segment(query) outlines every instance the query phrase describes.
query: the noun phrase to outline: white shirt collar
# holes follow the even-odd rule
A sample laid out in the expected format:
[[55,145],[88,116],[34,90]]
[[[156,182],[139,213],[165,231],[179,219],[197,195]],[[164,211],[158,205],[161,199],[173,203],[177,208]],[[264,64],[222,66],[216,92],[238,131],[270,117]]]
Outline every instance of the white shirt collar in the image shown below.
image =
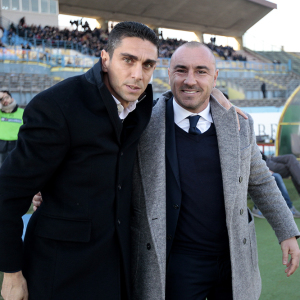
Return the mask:
[[120,119],[125,119],[128,115],[131,112],[135,109],[138,102],[138,100],[134,101],[135,102],[130,102],[128,106],[125,109],[122,105],[113,95],[112,96],[116,103],[117,104],[118,112]]
[[175,100],[174,96],[173,98],[173,102],[174,116],[174,121],[176,125],[185,119],[190,116],[198,115],[205,120],[211,123],[213,123],[213,121],[210,110],[210,101],[207,106],[204,110],[197,114],[196,113],[192,113],[189,111],[180,106]]

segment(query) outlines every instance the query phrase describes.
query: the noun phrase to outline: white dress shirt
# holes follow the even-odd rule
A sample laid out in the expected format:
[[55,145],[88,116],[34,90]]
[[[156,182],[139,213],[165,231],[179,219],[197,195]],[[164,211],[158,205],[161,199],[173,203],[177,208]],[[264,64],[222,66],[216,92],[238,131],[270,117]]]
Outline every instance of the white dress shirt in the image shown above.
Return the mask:
[[204,110],[197,114],[196,113],[192,113],[182,107],[176,102],[174,98],[173,98],[174,120],[175,124],[185,131],[188,132],[190,127],[190,123],[188,117],[191,116],[199,115],[200,116],[199,120],[197,124],[197,128],[203,133],[208,130],[213,122],[213,121],[210,110],[210,103],[208,103],[208,105]]
[[130,102],[128,106],[125,109],[122,105],[116,98],[112,95],[117,105],[119,117],[122,120],[124,120],[128,115],[131,112],[135,109],[138,102],[138,100],[134,101],[135,102]]

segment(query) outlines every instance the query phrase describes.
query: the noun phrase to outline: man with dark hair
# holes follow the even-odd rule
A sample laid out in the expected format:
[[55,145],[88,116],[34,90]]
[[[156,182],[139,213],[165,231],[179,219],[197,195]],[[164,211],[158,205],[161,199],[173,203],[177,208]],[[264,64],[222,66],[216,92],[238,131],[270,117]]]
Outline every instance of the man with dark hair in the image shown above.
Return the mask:
[[[118,47],[124,37],[134,37],[139,38],[143,40],[147,40],[153,43],[157,44],[157,51],[159,51],[159,46],[158,39],[156,35],[153,35],[154,31],[149,31],[147,27],[144,25],[140,23],[132,22],[122,22],[124,23],[119,23],[113,29],[110,33],[109,37],[108,38],[108,42],[106,48],[106,53],[107,51],[112,58],[114,51],[117,47]],[[135,30],[127,30],[131,28]]]
[[[130,272],[129,221],[130,210],[132,169],[139,137],[149,122],[153,103],[152,88],[148,84],[155,68],[158,55],[158,40],[154,32],[145,25],[133,22],[123,22],[115,26],[108,42],[109,52],[102,51],[100,61],[84,75],[69,78],[36,96],[27,106],[24,113],[24,124],[20,130],[17,146],[4,162],[0,172],[0,270],[4,272],[2,295],[4,299],[58,300],[65,299],[114,300],[129,299]],[[21,238],[23,226],[21,217],[30,207],[32,196],[38,192],[42,192],[44,201],[39,210],[32,216],[28,225],[24,245]]]
[[5,90],[0,92],[0,102],[1,106],[0,117],[0,167],[4,160],[11,151],[15,148],[17,139],[18,139],[18,135],[19,129],[23,122],[22,118],[24,110],[18,106],[16,102],[12,97],[9,91]]

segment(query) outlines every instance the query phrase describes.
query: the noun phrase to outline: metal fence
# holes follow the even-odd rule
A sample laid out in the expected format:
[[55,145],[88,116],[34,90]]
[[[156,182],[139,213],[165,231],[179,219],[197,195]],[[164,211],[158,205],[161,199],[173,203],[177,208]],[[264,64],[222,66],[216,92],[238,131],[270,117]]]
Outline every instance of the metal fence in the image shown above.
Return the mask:
[[98,63],[99,58],[90,56],[68,55],[54,55],[41,49],[30,50],[20,49],[0,48],[0,60],[4,61],[29,63],[32,62],[44,63],[53,67],[57,66],[60,67],[70,67],[89,68],[93,66],[97,61]]
[[[216,64],[218,69],[242,70],[266,71],[267,72],[287,72],[291,71],[291,61],[287,64],[281,64],[267,63],[244,61],[217,60]],[[170,60],[170,58],[159,58],[158,62],[157,67],[164,68],[168,68]]]

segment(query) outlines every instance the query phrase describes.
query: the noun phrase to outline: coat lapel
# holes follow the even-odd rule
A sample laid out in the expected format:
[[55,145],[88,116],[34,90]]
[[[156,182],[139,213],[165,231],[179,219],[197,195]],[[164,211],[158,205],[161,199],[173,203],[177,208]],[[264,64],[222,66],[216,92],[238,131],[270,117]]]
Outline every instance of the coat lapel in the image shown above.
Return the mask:
[[110,119],[113,124],[114,129],[119,143],[120,143],[120,139],[122,130],[122,123],[118,115],[117,107],[115,102],[111,94],[105,85],[102,80],[101,73],[102,75],[101,64],[101,58],[98,63],[96,63],[92,69],[95,80],[95,82],[99,91],[104,104],[105,105],[109,115]]
[[123,127],[124,141],[122,137],[122,145],[124,150],[133,143],[139,138],[140,138],[141,134],[147,126],[151,116],[152,109],[153,103],[153,99],[152,86],[149,84],[146,89],[142,96],[140,97],[141,99],[137,104],[136,109],[127,116],[123,123]]
[[211,110],[212,116],[216,129],[218,144],[221,166],[222,174],[225,205],[227,224],[231,223],[232,214],[234,205],[234,199],[236,198],[237,186],[239,181],[240,159],[239,161],[240,153],[240,146],[239,133],[236,112],[233,106],[228,111],[223,107],[211,96]]
[[180,184],[179,171],[177,154],[176,147],[174,118],[173,103],[173,97],[167,101],[166,112],[166,156],[169,163],[179,189],[180,189]]
[[171,95],[167,95],[166,98],[162,96],[153,109],[151,119],[148,126],[141,137],[138,149],[138,162],[140,169],[141,179],[143,188],[145,203],[147,217],[154,245],[155,252],[157,256],[160,272],[162,285],[164,288],[165,275],[166,253],[166,169],[165,148],[166,126],[166,117],[165,113],[166,109],[166,99],[169,99]]

